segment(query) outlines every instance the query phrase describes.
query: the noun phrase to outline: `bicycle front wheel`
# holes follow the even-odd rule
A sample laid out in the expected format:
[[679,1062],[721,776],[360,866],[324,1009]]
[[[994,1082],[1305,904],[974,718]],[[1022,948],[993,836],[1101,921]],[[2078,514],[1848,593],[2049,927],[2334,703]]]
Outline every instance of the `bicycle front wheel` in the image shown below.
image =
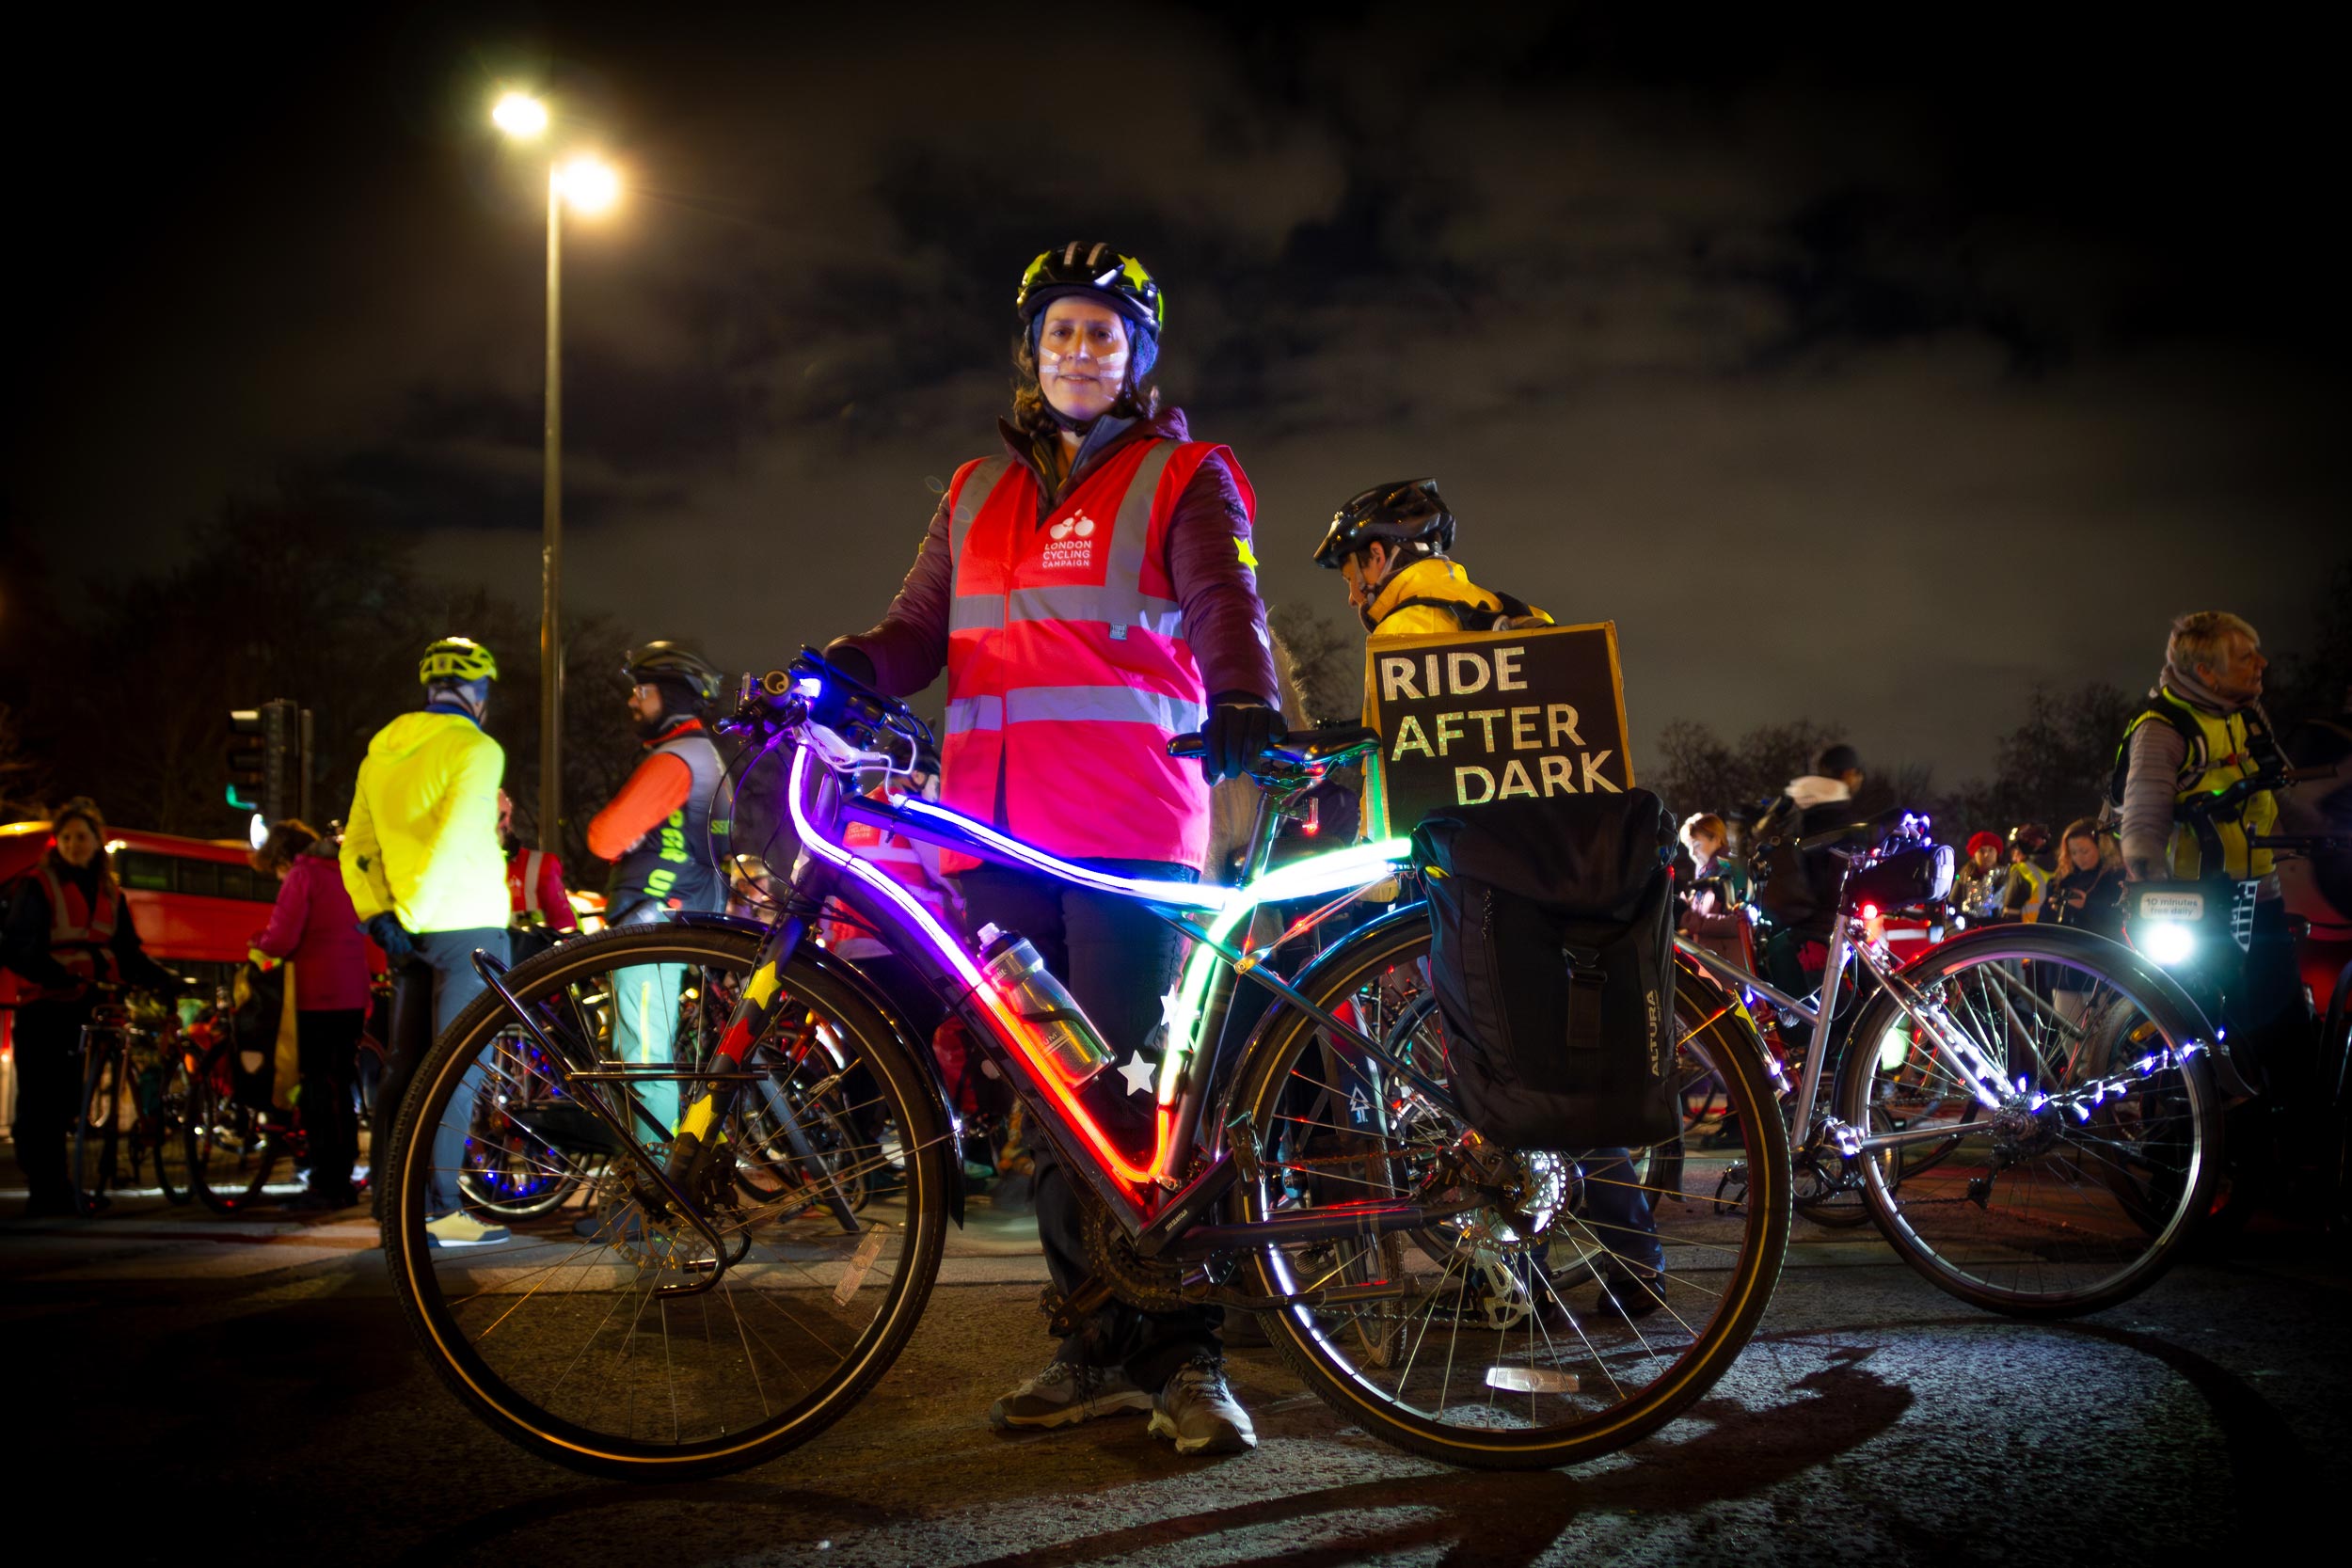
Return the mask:
[[195,1099],[195,1077],[186,1049],[175,1041],[169,1043],[158,1065],[157,1099],[151,1113],[151,1138],[158,1182],[166,1198],[171,1205],[183,1206],[191,1201],[193,1193],[186,1135]]
[[111,1036],[85,1039],[82,1057],[82,1085],[73,1126],[72,1147],[77,1212],[86,1216],[94,1215],[112,1206],[108,1192],[119,1185],[133,1108],[127,1102],[123,1051],[118,1037]]
[[[560,1061],[531,1043],[493,991],[477,998],[425,1056],[399,1116],[388,1162],[386,1252],[395,1291],[427,1356],[459,1398],[492,1428],[534,1453],[588,1472],[664,1481],[743,1468],[812,1438],[851,1407],[892,1363],[921,1315],[943,1253],[952,1140],[924,1069],[850,975],[806,952],[761,984],[782,984],[774,1025],[743,1060],[769,1109],[827,1101],[854,1079],[839,1130],[853,1142],[794,1157],[765,1154],[758,1196],[739,1182],[734,1143],[723,1139],[684,1215],[654,1185],[678,1109],[704,1092],[691,1076],[754,975],[763,934],[743,928],[652,924],[579,938],[510,970],[505,981],[534,1016],[552,1019]],[[503,1240],[484,1240],[461,1180],[494,1147],[504,1172],[563,1179],[591,1154],[603,1164],[579,1204],[508,1221]],[[904,1178],[893,1194],[853,1212],[842,1188],[884,1170],[900,1149]]]
[[2170,1265],[2210,1203],[2220,1164],[2221,1108],[2199,1020],[2182,1010],[2135,953],[2088,933],[2058,927],[1995,926],[1957,938],[1923,955],[1898,974],[1911,1000],[1879,990],[1858,1018],[1834,1097],[1838,1117],[1855,1130],[1904,1139],[1857,1162],[1875,1222],[1902,1258],[1939,1288],[1977,1306],[2023,1317],[2067,1317],[2114,1305],[2147,1288]]
[[[1353,1201],[1438,1205],[1447,1192],[1486,1191],[1489,1202],[1408,1232],[1277,1243],[1252,1255],[1262,1293],[1311,1299],[1263,1315],[1283,1359],[1343,1418],[1400,1446],[1450,1463],[1489,1468],[1543,1468],[1599,1456],[1643,1437],[1689,1406],[1723,1374],[1756,1327],[1777,1277],[1790,1223],[1787,1147],[1757,1039],[1718,990],[1677,973],[1678,1051],[1685,1082],[1718,1076],[1727,1108],[1728,1148],[1691,1148],[1680,1135],[1652,1149],[1486,1149],[1467,1189],[1460,1160],[1473,1130],[1391,1068],[1295,1008],[1273,1015],[1240,1069],[1231,1106],[1249,1116],[1260,1176],[1236,1187],[1243,1220],[1279,1220]],[[1430,1006],[1426,921],[1402,917],[1367,929],[1322,963],[1308,998],[1383,1043],[1385,1054],[1442,1084],[1451,1049],[1441,1013]],[[1736,1178],[1740,1201],[1718,1198]]]

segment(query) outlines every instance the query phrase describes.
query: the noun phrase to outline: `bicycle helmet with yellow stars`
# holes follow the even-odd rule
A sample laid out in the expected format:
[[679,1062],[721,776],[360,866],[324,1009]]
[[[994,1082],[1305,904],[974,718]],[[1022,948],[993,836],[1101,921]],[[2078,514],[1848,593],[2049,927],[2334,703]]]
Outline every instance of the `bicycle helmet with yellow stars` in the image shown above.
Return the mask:
[[438,681],[495,680],[499,677],[495,659],[487,649],[473,640],[460,635],[439,639],[427,649],[420,664],[419,680],[427,686]]
[[1140,261],[1114,250],[1106,243],[1073,242],[1040,254],[1024,272],[1016,296],[1016,313],[1026,330],[1031,353],[1037,350],[1045,307],[1057,298],[1078,294],[1098,298],[1117,309],[1133,327],[1134,375],[1146,374],[1156,361],[1159,337],[1165,322],[1165,298],[1157,283]]

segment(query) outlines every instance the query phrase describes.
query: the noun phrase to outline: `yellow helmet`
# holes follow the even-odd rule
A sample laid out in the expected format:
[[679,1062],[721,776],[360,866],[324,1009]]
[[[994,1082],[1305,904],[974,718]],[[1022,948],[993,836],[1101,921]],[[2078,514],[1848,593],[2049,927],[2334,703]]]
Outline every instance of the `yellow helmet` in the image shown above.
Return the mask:
[[427,685],[438,680],[465,681],[499,678],[496,660],[488,650],[473,640],[463,636],[451,636],[437,641],[427,649],[420,664],[420,681]]

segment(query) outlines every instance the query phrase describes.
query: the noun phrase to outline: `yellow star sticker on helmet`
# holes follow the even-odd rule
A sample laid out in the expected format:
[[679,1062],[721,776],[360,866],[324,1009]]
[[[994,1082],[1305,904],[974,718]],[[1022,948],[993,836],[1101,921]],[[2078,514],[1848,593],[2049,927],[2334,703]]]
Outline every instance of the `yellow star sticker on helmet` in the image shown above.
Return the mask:
[[1238,559],[1243,565],[1254,570],[1259,564],[1248,538],[1245,535],[1236,535],[1235,540]]

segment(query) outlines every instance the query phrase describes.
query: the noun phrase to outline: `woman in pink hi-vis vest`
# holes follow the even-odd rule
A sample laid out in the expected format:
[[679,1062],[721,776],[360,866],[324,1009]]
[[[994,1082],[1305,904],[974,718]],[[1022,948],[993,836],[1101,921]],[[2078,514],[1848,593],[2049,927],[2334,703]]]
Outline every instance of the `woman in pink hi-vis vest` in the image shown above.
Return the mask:
[[[942,742],[943,802],[1065,858],[1130,876],[1194,878],[1208,848],[1211,784],[1239,774],[1281,730],[1269,699],[1277,689],[1249,539],[1255,495],[1228,448],[1192,440],[1183,413],[1161,405],[1151,377],[1166,312],[1160,288],[1140,262],[1100,244],[1073,243],[1041,254],[1021,278],[1013,418],[999,424],[1003,451],[961,466],[944,496],[901,588],[881,624],[827,650],[842,668],[893,696],[920,692],[945,669],[950,684]],[[1224,1382],[1215,1308],[1152,1315],[1115,1303],[1063,1344],[1051,1364],[991,1408],[997,1427],[1057,1427],[1115,1413],[1151,1411],[1152,1430],[1187,1454],[1253,1448],[1254,1430]],[[1028,938],[1121,1057],[1157,1055],[1162,996],[1175,982],[1176,934],[1128,902],[955,856],[970,928],[993,924]],[[1054,1279],[1066,1293],[1087,1278],[1078,1184],[1043,1157],[1036,1193],[1040,1231]],[[1166,755],[1170,738],[1202,732],[1208,753],[1197,768]],[[1128,1141],[1149,1138],[1149,1088],[1137,1092]]]

